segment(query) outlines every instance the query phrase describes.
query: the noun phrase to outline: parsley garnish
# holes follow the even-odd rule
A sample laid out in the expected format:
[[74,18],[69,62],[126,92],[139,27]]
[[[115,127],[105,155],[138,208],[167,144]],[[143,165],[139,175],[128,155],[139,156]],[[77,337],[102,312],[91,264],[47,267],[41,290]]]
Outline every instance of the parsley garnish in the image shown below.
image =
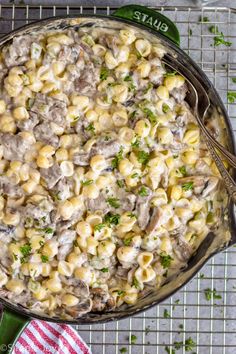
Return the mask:
[[188,351],[192,351],[195,346],[196,346],[196,344],[190,336],[189,338],[185,340],[185,342],[182,341],[178,342],[174,342],[174,348],[177,350],[182,349],[180,348],[185,347],[185,351],[188,352]]
[[49,227],[41,230],[45,232],[43,233],[49,234],[54,233],[54,230],[51,228]]
[[150,122],[154,124],[154,122],[155,124],[157,120],[157,116],[148,108],[146,107],[142,109],[144,113],[145,113],[147,117],[150,121]]
[[200,273],[199,278],[202,279],[206,276],[202,273]]
[[164,318],[170,318],[170,315],[168,311],[166,310],[168,309],[164,309],[164,313],[163,314]]
[[221,33],[214,37],[214,46],[218,46],[222,44],[229,47],[232,45],[232,42],[226,41],[223,33],[221,31]]
[[101,272],[106,273],[110,270],[107,268],[103,268],[102,267]]
[[91,132],[93,135],[95,132],[95,128],[93,123],[91,123],[84,129],[87,131]]
[[131,114],[130,112],[129,119],[133,120],[135,117],[137,113],[137,111],[133,111]]
[[14,254],[13,253],[13,257],[15,261],[18,260],[18,255]]
[[150,81],[144,91],[144,94],[146,94],[149,90],[153,88],[153,85]]
[[148,190],[143,186],[139,189],[138,194],[143,197],[145,196],[148,196],[149,194]]
[[100,232],[106,225],[104,223],[100,223],[94,226],[94,231],[99,231]]
[[127,75],[124,79],[125,82],[128,82],[133,80],[131,76],[129,75]]
[[135,173],[131,175],[131,178],[135,178],[139,177],[139,174],[137,173]]
[[49,256],[41,255],[41,259],[43,263],[44,263],[48,262],[49,258],[47,257]]
[[204,17],[200,16],[199,18],[199,22],[205,22],[203,23],[210,22],[209,18],[208,17]]
[[183,166],[179,168],[179,171],[182,175],[183,176],[185,177],[187,174],[186,168],[187,167]]
[[81,181],[82,186],[87,186],[92,184],[93,182],[93,180],[91,179],[89,180]]
[[23,255],[25,257],[29,256],[31,252],[32,248],[31,248],[30,244],[25,244],[25,245],[20,247],[20,251]]
[[138,151],[137,156],[138,162],[139,162],[144,165],[146,165],[148,162],[150,158],[149,153],[146,152],[142,150],[140,151]]
[[131,212],[132,213],[130,213],[127,215],[131,218],[137,218],[135,214]]
[[137,289],[141,288],[140,287],[140,285],[136,277],[134,277],[133,280],[132,286],[133,286]]
[[105,67],[102,67],[100,73],[100,80],[104,81],[105,80],[106,80],[109,74],[109,70]]
[[111,198],[107,198],[106,201],[110,206],[116,209],[120,207],[120,204],[118,199],[117,198],[109,197]]
[[193,182],[187,182],[182,185],[182,189],[185,191],[188,191],[193,189]]
[[109,212],[109,213],[106,214],[104,218],[104,220],[107,224],[112,225],[118,225],[120,219],[120,215],[118,214],[113,214]]
[[121,147],[119,152],[118,153],[114,158],[111,163],[111,164],[113,168],[113,169],[117,168],[120,161],[122,160],[123,156],[123,147]]
[[117,292],[118,296],[121,296],[125,294],[125,292],[121,290],[118,290]]
[[131,237],[124,239],[123,242],[125,246],[129,246],[130,245],[132,241],[132,237]]
[[45,244],[44,241],[40,240],[42,241],[39,241],[39,244],[41,247]]
[[127,353],[127,348],[124,347],[119,350],[121,354],[122,353]]
[[131,146],[135,148],[138,148],[140,145],[140,139],[138,138],[136,138],[134,142],[131,143]]
[[175,354],[176,353],[174,349],[170,349],[170,348],[166,346],[165,349],[165,351],[169,354]]
[[219,34],[220,33],[218,27],[219,26],[213,26],[215,25],[209,27],[209,31],[214,34]]
[[136,336],[132,334],[131,334],[130,338],[130,342],[131,344],[135,344],[137,339],[137,336]]
[[163,268],[165,269],[170,267],[171,261],[174,259],[169,255],[167,255],[163,253],[161,254],[160,255],[160,262]]
[[228,91],[227,94],[227,98],[229,103],[234,103],[236,98],[236,92],[230,91]]
[[170,108],[165,102],[162,106],[162,109],[163,113],[167,113],[170,109]]
[[190,30],[189,28],[189,36],[192,36],[192,32],[193,33],[191,28]]
[[236,83],[236,78],[232,78],[232,82],[235,83]]
[[117,180],[116,183],[119,187],[119,188],[123,188],[124,186],[124,181],[122,180]]
[[210,301],[212,299],[222,299],[222,296],[216,293],[216,289],[214,288],[213,290],[209,288],[208,288],[204,290],[204,292],[206,300]]
[[175,71],[171,72],[167,72],[162,76],[167,77],[175,76],[177,72],[178,71]]

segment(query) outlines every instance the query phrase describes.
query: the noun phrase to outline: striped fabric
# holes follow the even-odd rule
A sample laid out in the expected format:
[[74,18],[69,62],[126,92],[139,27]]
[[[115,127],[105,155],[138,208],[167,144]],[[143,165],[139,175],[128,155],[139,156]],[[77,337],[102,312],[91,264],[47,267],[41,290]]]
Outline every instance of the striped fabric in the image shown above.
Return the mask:
[[71,326],[63,324],[50,323],[45,321],[33,320],[25,329],[19,338],[13,350],[12,354],[92,354],[91,351],[75,330]]

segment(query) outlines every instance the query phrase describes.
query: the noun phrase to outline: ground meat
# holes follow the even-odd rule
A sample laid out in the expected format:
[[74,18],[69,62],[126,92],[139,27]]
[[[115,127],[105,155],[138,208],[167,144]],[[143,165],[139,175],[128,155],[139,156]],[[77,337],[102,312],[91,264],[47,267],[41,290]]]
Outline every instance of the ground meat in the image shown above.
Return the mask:
[[3,146],[4,152],[3,150],[3,155],[6,160],[14,161],[15,160],[24,161],[24,156],[26,152],[30,149],[31,143],[29,140],[23,139],[21,135],[17,134],[6,133],[4,134],[0,134],[0,142]]
[[45,169],[41,168],[40,171],[42,177],[47,186],[48,189],[52,189],[62,177],[62,173],[60,168],[58,164],[56,162],[55,164],[47,169]]

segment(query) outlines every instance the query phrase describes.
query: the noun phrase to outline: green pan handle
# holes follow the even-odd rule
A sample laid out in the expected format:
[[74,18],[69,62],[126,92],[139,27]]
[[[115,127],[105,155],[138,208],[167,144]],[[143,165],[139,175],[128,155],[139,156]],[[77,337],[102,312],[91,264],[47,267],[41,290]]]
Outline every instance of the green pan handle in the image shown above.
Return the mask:
[[172,41],[179,47],[180,41],[180,37],[178,29],[172,21],[163,15],[156,11],[143,6],[137,5],[128,5],[120,8],[111,14],[113,16],[129,20],[143,25],[152,29],[160,33],[165,36]]
[[11,353],[16,341],[20,335],[23,330],[30,321],[29,318],[23,316],[19,314],[8,309],[4,308],[0,324],[0,353]]

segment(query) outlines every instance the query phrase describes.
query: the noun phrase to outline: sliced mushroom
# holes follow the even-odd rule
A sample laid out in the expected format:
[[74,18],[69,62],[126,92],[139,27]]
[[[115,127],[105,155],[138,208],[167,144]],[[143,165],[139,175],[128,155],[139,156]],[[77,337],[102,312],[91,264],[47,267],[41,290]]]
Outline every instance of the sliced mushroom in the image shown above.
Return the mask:
[[67,307],[66,312],[74,318],[78,318],[91,311],[92,307],[92,300],[89,298],[87,298],[80,302],[77,306],[71,307]]
[[104,310],[110,310],[115,307],[115,302],[113,298],[111,297],[109,293],[104,290],[100,288],[93,288],[92,290],[91,288],[92,307],[92,311],[96,312],[100,312]]
[[186,177],[179,179],[179,181],[182,185],[188,183],[193,183],[193,190],[196,195],[201,194],[203,198],[204,197],[205,197],[215,189],[219,181],[219,178],[214,176],[211,176],[199,175],[197,176],[192,176]]
[[182,237],[175,237],[172,241],[173,250],[178,259],[182,262],[186,262],[191,256],[192,252],[192,248],[186,240],[181,236]]

